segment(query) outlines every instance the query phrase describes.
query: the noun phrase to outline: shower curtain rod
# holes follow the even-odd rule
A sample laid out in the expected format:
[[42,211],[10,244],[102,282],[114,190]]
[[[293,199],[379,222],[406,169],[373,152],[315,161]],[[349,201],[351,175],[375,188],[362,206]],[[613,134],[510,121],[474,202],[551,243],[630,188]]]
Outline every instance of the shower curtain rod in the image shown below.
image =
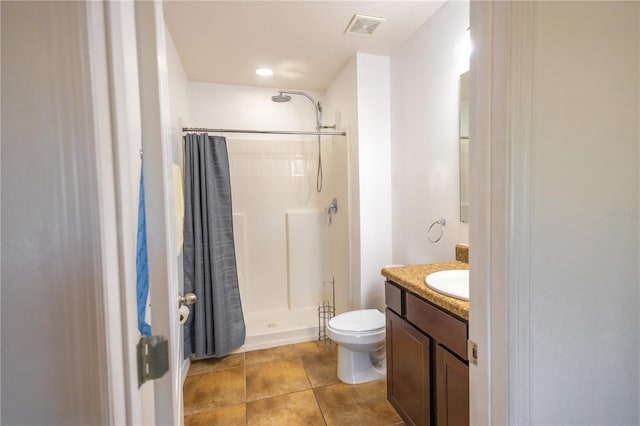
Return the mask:
[[234,133],[257,134],[271,134],[294,135],[305,135],[316,136],[329,135],[346,136],[346,132],[334,131],[279,131],[257,130],[249,130],[227,129],[219,129],[197,128],[183,128],[182,132],[209,133]]

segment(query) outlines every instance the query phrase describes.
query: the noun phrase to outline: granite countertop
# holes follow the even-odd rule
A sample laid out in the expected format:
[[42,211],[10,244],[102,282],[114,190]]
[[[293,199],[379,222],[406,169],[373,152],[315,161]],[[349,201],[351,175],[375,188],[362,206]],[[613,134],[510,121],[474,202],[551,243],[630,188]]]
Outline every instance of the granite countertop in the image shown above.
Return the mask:
[[463,319],[468,321],[469,315],[469,302],[461,300],[441,294],[429,288],[425,283],[425,277],[431,273],[446,270],[462,270],[469,269],[469,264],[458,261],[447,262],[382,268],[381,274],[391,281],[399,285],[408,291],[442,308]]

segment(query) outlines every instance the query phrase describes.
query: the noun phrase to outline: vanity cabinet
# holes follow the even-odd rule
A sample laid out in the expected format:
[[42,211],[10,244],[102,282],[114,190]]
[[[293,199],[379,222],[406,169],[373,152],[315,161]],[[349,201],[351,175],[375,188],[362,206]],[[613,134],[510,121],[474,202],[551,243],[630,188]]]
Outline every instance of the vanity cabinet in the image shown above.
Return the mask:
[[469,425],[469,374],[466,348],[468,333],[468,322],[461,319],[409,292],[391,281],[387,281],[385,285],[387,328],[386,344],[387,350],[387,398],[408,425]]
[[387,307],[386,313],[387,353],[387,398],[404,419],[411,419],[415,425],[430,425],[431,413],[430,367],[431,355],[431,339],[427,336],[420,332]]

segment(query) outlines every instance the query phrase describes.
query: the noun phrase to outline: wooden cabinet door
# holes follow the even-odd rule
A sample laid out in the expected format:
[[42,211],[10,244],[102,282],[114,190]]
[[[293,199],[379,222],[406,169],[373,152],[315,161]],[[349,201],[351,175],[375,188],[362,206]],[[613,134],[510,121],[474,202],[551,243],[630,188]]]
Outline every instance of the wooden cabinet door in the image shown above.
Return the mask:
[[465,426],[469,425],[469,366],[459,359],[442,346],[436,344],[436,367],[435,372],[436,378],[436,424],[439,426]]
[[408,425],[430,425],[431,421],[430,396],[430,338],[420,332],[390,309],[386,309],[387,386],[387,398]]

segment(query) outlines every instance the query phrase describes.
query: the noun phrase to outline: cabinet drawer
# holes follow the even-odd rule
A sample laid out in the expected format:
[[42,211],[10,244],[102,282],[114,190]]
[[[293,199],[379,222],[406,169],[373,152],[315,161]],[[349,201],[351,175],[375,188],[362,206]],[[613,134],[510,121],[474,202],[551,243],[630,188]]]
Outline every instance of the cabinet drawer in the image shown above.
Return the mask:
[[401,316],[404,314],[403,309],[403,291],[398,287],[394,285],[387,281],[385,284],[385,299],[387,307],[392,310],[396,313]]
[[424,332],[443,344],[453,352],[465,360],[467,360],[467,323],[457,319],[426,302],[410,294],[406,294],[406,319]]

